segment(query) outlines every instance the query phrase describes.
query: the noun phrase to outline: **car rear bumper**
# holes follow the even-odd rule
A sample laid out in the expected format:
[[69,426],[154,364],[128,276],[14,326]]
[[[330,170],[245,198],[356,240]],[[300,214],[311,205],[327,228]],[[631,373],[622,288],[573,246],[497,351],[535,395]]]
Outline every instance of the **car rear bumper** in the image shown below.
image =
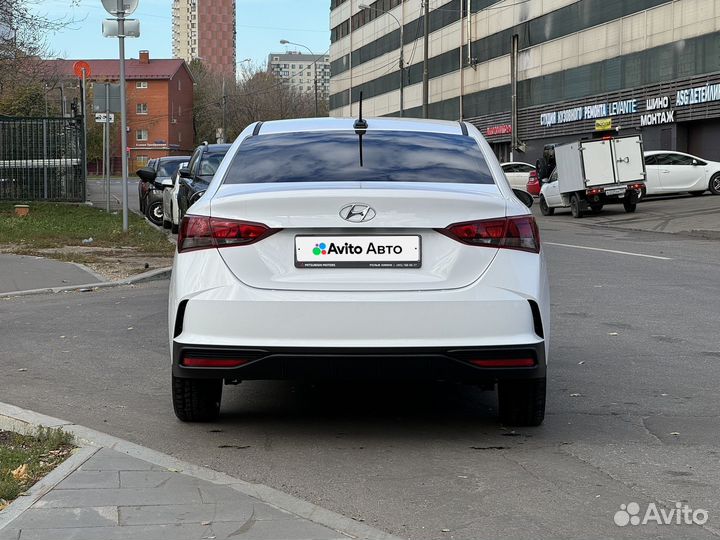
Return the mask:
[[[546,375],[546,363],[544,342],[526,345],[505,347],[417,348],[250,348],[185,345],[173,343],[173,376],[184,378],[222,378],[228,380],[298,380],[307,379],[360,380],[364,379],[445,380],[478,384],[491,384],[499,380],[539,378]],[[243,360],[247,363],[237,367],[191,367],[182,364],[197,359]],[[524,362],[533,361],[532,366],[502,367],[504,363]],[[499,367],[487,367],[488,362]]]

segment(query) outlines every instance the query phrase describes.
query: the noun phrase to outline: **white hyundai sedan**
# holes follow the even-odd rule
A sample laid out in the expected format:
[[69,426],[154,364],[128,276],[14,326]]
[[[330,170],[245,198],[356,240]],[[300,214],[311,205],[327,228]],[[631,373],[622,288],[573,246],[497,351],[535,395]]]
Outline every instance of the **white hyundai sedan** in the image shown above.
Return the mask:
[[692,195],[698,196],[708,190],[715,195],[720,195],[720,162],[708,161],[693,155],[672,151],[648,151],[644,153],[647,174],[645,183],[647,195],[664,194],[688,192]]
[[233,144],[204,195],[182,220],[170,286],[169,315],[173,402],[176,416],[183,421],[210,421],[218,417],[223,385],[258,379],[451,380],[493,390],[497,384],[500,418],[506,425],[539,425],[544,419],[549,329],[549,293],[545,262],[537,227],[529,209],[514,195],[494,155],[477,129],[466,123],[382,118],[363,120],[324,118],[256,123],[244,130]]

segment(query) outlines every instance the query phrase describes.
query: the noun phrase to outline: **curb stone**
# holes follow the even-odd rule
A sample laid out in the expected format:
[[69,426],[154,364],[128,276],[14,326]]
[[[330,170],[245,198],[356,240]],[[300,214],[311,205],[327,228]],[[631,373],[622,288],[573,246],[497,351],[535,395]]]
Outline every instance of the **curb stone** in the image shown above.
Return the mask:
[[[350,538],[373,540],[403,540],[399,537],[389,534],[291,495],[261,484],[254,484],[208,468],[185,462],[171,456],[101,432],[63,420],[47,416],[9,404],[0,402],[0,428],[20,432],[32,431],[39,426],[59,428],[74,435],[81,449],[38,484],[44,484],[35,491],[35,487],[30,490],[27,503],[22,496],[0,513],[0,530],[81,465],[102,447],[108,448],[148,462],[152,464],[209,482],[227,487],[308,520],[343,533]],[[13,512],[13,517],[6,519],[7,511]],[[13,506],[22,501],[18,511]]]
[[19,291],[0,293],[0,298],[6,298],[33,295],[41,294],[88,290],[138,284],[152,281],[169,279],[171,272],[171,267],[152,270],[118,281],[110,281],[80,285],[35,289]]

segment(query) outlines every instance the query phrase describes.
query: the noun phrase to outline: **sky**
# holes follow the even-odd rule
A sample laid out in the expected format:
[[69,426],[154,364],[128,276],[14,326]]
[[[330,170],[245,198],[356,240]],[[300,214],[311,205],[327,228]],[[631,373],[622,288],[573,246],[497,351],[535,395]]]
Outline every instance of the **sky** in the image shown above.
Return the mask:
[[[279,40],[284,39],[305,45],[317,54],[323,54],[329,47],[329,12],[330,0],[236,0],[237,24],[237,61],[250,58],[259,66],[265,63],[269,53],[290,50],[306,50],[299,47],[280,45]],[[116,38],[103,38],[101,30],[102,19],[110,17],[102,7],[101,0],[35,0],[35,11],[56,18],[67,17],[77,21],[68,28],[47,37],[53,56],[59,58],[83,59],[118,58],[118,44]],[[149,49],[151,58],[172,58],[171,33],[171,10],[172,0],[139,0],[138,9],[130,16],[140,20],[140,38],[126,38],[126,58],[137,58],[139,49]]]

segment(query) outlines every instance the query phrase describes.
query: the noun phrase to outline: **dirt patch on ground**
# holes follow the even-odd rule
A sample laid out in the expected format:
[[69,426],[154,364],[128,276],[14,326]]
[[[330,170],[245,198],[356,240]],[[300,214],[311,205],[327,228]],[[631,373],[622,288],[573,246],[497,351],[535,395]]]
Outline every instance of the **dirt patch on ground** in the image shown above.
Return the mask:
[[118,247],[110,248],[87,246],[68,246],[53,248],[39,248],[31,249],[18,245],[7,245],[0,248],[0,253],[9,253],[50,258],[84,265],[108,281],[115,281],[124,279],[133,275],[156,269],[171,267],[173,259],[171,256],[161,256],[141,253],[130,247]]

